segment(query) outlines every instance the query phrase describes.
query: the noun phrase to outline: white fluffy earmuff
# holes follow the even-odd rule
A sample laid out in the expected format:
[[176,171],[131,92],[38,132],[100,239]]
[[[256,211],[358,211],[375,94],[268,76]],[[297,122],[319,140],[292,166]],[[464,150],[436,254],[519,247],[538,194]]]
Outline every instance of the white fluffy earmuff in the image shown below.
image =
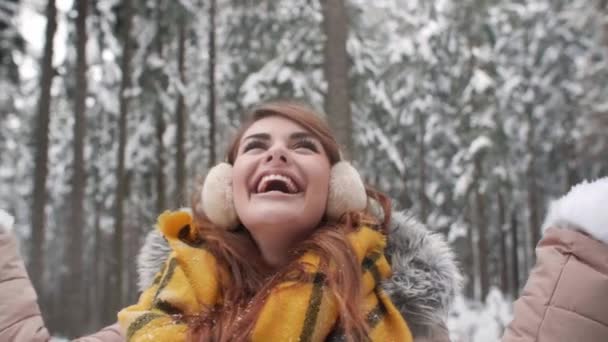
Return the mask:
[[[201,193],[202,209],[211,222],[222,228],[230,230],[236,228],[239,222],[234,205],[232,194],[232,166],[225,162],[217,165],[210,170],[204,182]],[[336,221],[340,219],[342,215],[348,211],[364,210],[367,205],[367,196],[363,182],[359,174],[351,164],[345,161],[340,161],[333,166],[331,170],[326,214],[329,220]]]
[[332,221],[338,221],[342,215],[348,211],[352,211],[365,210],[367,203],[367,196],[363,182],[359,174],[351,164],[345,161],[340,161],[333,166],[331,170],[326,215]]
[[208,173],[203,185],[201,192],[202,209],[211,222],[222,228],[230,230],[238,227],[238,217],[234,206],[232,188],[232,166],[224,162],[213,167]]

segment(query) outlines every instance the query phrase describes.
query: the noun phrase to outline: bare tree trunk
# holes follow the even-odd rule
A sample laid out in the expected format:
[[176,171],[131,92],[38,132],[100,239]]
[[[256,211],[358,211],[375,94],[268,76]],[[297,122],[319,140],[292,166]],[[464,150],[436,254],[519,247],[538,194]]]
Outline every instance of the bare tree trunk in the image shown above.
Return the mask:
[[326,37],[324,48],[325,57],[324,66],[325,78],[327,82],[327,93],[325,99],[325,109],[329,118],[333,129],[337,136],[338,142],[344,146],[344,151],[348,157],[353,152],[352,123],[348,75],[349,69],[349,61],[346,49],[347,38],[348,34],[348,20],[344,0],[334,0],[330,1],[321,1],[323,14],[323,26]]
[[413,204],[410,195],[407,183],[408,174],[406,170],[404,170],[401,178],[402,184],[402,190],[400,198],[402,200],[400,201],[403,208],[411,208],[412,204]]
[[420,209],[420,219],[423,223],[427,223],[428,213],[428,200],[426,196],[426,182],[427,174],[425,158],[426,158],[426,148],[425,144],[426,128],[426,122],[424,118],[424,114],[419,113],[418,118],[418,136],[419,134],[418,150],[419,181],[418,198]]
[[125,155],[127,131],[127,121],[131,82],[131,66],[132,44],[130,35],[134,11],[131,0],[124,0],[122,3],[122,12],[124,16],[124,23],[122,35],[123,43],[123,52],[121,62],[121,71],[122,75],[119,98],[119,144],[117,152],[117,164],[116,173],[117,185],[115,195],[115,199],[114,218],[115,222],[114,237],[114,265],[113,269],[116,280],[113,285],[113,304],[110,309],[119,310],[123,305],[123,290],[124,283],[123,279],[124,271],[123,262],[124,249],[123,251],[124,229],[124,204],[126,189],[125,160]]
[[41,83],[35,134],[35,147],[36,145],[32,211],[32,242],[30,252],[30,263],[29,272],[34,286],[38,293],[42,295],[42,284],[44,269],[44,247],[46,218],[45,209],[47,198],[46,180],[48,173],[48,157],[50,108],[51,96],[50,92],[54,73],[52,66],[53,54],[53,42],[57,26],[55,0],[48,0],[46,11],[47,27],[46,25],[44,52],[41,64]]
[[208,49],[209,69],[209,82],[208,91],[209,95],[208,104],[209,126],[209,168],[213,167],[216,162],[216,155],[215,151],[216,145],[215,139],[216,131],[216,87],[215,83],[216,75],[216,33],[215,29],[216,21],[216,0],[210,0],[209,5],[209,45]]
[[538,187],[536,181],[536,177],[534,169],[535,167],[534,157],[532,157],[527,172],[527,178],[528,186],[527,197],[528,211],[529,209],[528,222],[531,240],[530,243],[530,267],[534,262],[534,251],[538,242],[540,239],[540,232],[538,196]]
[[473,211],[469,194],[467,194],[465,198],[466,198],[465,206],[465,220],[467,227],[467,254],[465,258],[465,263],[463,266],[465,269],[468,276],[465,291],[467,298],[472,299],[476,299],[476,282],[475,255],[474,231],[473,218]]
[[508,260],[507,246],[506,223],[506,206],[503,194],[499,189],[497,192],[498,216],[498,220],[500,255],[500,282],[501,290],[503,294],[509,293]]
[[[107,264],[102,255],[104,243],[103,236],[101,229],[101,218],[103,210],[103,202],[101,192],[101,176],[99,166],[93,162],[92,176],[93,180],[93,196],[92,196],[94,216],[93,229],[94,229],[93,254],[92,265],[90,265],[93,274],[92,278],[93,282],[90,289],[90,317],[89,332],[101,326],[105,316],[104,315],[109,303],[104,301],[105,279],[108,278],[105,273],[107,269]],[[101,18],[102,14],[96,4],[92,6],[92,19],[96,24],[96,30],[101,32],[102,28]],[[92,155],[99,155],[102,148],[100,138],[94,134],[91,143]],[[92,116],[96,127],[104,128],[104,119],[105,113],[101,111]],[[99,33],[97,44],[101,52],[105,47],[103,34]]]
[[489,259],[487,236],[488,223],[487,222],[485,208],[485,195],[482,193],[479,182],[483,178],[482,169],[482,156],[476,156],[475,161],[475,173],[477,181],[475,192],[476,209],[477,213],[478,243],[479,268],[481,300],[485,301],[489,291],[488,257]]
[[[400,203],[404,208],[411,208],[413,204],[412,195],[408,186],[408,177],[410,176],[408,168],[404,168],[402,171],[395,167],[396,172],[401,174],[401,179],[402,185],[400,197]],[[400,152],[403,160],[405,160],[407,156],[408,151],[409,143],[406,139],[402,139],[400,146]],[[379,174],[376,171],[375,174]]]
[[[534,251],[537,243],[540,239],[538,204],[538,189],[536,181],[536,155],[534,139],[536,127],[532,113],[533,109],[533,105],[529,100],[524,107],[526,119],[528,125],[528,129],[526,139],[526,144],[529,160],[526,171],[527,187],[528,223],[528,229],[530,233],[530,246],[531,244],[529,263],[527,267],[531,267],[534,262]],[[527,56],[531,55],[530,48],[530,30],[526,30],[524,38],[524,48]],[[529,81],[529,85],[526,91],[530,91],[534,90],[531,80],[531,71],[526,65],[523,69],[524,78]]]
[[106,276],[102,278],[103,286],[102,303],[106,304],[101,306],[102,310],[102,322],[107,322],[109,323],[116,319],[116,311],[122,308],[116,304],[117,300],[117,293],[118,289],[116,287],[117,278],[116,269],[115,242],[113,236],[105,236],[102,232],[101,247],[101,252],[102,260],[104,260],[102,271],[102,275]]
[[86,72],[87,68],[86,53],[86,44],[87,40],[86,23],[88,12],[88,1],[76,1],[77,12],[76,25],[76,83],[74,108],[73,145],[73,152],[74,153],[71,198],[70,223],[66,230],[66,235],[68,247],[67,251],[64,255],[66,259],[65,264],[69,267],[63,278],[63,287],[66,291],[66,312],[68,320],[67,330],[68,336],[75,336],[83,334],[86,328],[85,321],[87,314],[83,278],[83,232],[85,228],[84,215],[84,203],[86,183],[84,152],[84,141],[86,133],[86,113],[85,102],[87,94],[87,83]]
[[512,290],[513,298],[517,298],[519,293],[519,269],[518,246],[518,225],[516,213],[514,210],[511,214],[510,226],[511,236],[511,255],[512,259],[511,263],[512,273]]
[[[125,234],[125,241],[128,246],[134,247],[126,249],[125,254],[127,260],[136,260],[138,251],[141,244],[139,237],[143,235],[141,231],[142,227],[127,223]],[[137,283],[137,264],[134,262],[129,262],[124,265],[127,272],[126,280],[125,281],[127,285],[126,288],[125,299],[126,303],[132,303],[137,301],[137,294],[138,290]],[[144,220],[140,217],[139,222]]]
[[[94,241],[93,254],[94,252],[92,269],[93,273],[92,295],[91,302],[94,304],[91,306],[92,312],[92,326],[100,326],[102,318],[99,308],[104,305],[102,301],[103,287],[102,285],[103,279],[101,272],[102,268],[101,265],[103,262],[101,253],[102,241],[101,224],[100,222],[101,218],[102,202],[96,199],[94,201]],[[100,181],[99,177],[96,173],[94,181],[97,189]]]
[[564,162],[566,170],[566,187],[565,192],[567,192],[575,185],[579,182],[577,168],[577,160],[579,157],[576,152],[574,142],[566,142],[564,145],[565,152],[564,157],[565,155]]
[[[166,205],[165,201],[166,195],[165,191],[166,185],[164,170],[165,164],[165,148],[163,138],[166,128],[164,117],[164,109],[159,95],[156,101],[155,111],[156,127],[157,149],[156,191],[157,200],[156,203],[156,211],[159,213],[166,209]],[[162,0],[158,0],[156,18],[157,22],[156,43],[156,52],[160,60],[163,59],[164,51],[164,46],[162,36],[164,29],[162,23],[163,10],[161,8],[162,4]],[[156,91],[161,91],[166,89],[167,85],[166,77],[163,74],[158,81],[160,84],[160,88]]]
[[157,195],[156,207],[157,213],[160,213],[166,209],[165,198],[166,197],[165,190],[166,185],[164,172],[165,160],[165,149],[163,139],[165,128],[165,124],[163,116],[163,109],[161,104],[157,103],[155,116],[156,118],[156,127],[157,149],[157,159],[156,182],[156,197]]
[[[608,21],[604,20],[603,22],[602,29],[602,42],[605,48],[608,49]],[[599,7],[599,9],[604,15],[604,19],[608,12],[608,0],[602,0],[598,3]],[[606,54],[608,57],[608,52]]]
[[[176,181],[175,196],[175,202],[178,207],[182,205],[185,188],[185,146],[184,146],[186,139],[186,121],[187,121],[185,104],[184,99],[184,95],[180,89],[176,106],[176,154],[175,158],[176,168],[176,173],[175,177]],[[186,39],[184,18],[179,24],[178,43],[178,70],[182,86],[185,87],[185,73],[184,69],[185,55],[185,39]]]

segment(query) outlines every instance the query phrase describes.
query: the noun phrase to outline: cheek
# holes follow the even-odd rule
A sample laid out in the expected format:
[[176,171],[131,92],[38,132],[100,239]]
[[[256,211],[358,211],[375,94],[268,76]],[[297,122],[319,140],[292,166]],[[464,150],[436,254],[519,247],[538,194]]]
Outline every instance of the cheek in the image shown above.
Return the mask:
[[235,201],[243,198],[240,197],[246,196],[248,192],[247,182],[248,178],[248,169],[246,164],[241,162],[236,162],[233,166],[232,177],[232,189]]
[[329,187],[331,167],[328,163],[319,162],[314,164],[314,168],[311,169],[310,178],[310,183],[312,186],[313,193],[312,194],[317,201],[319,201],[319,205],[324,205],[328,196],[329,191]]
[[308,184],[312,186],[310,190],[312,190],[307,196],[306,216],[308,220],[312,220],[309,224],[317,225],[324,216],[327,209],[327,205],[329,190],[330,172],[331,170],[329,165],[325,165],[321,162],[317,162],[315,167],[309,175],[311,180],[312,181]]

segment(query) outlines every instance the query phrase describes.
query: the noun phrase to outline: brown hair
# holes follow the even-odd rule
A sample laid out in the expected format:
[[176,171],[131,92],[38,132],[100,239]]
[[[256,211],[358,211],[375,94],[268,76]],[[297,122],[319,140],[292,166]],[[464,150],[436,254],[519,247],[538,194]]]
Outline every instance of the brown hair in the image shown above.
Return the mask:
[[[228,271],[224,278],[220,277],[223,301],[214,307],[207,308],[197,316],[188,318],[190,324],[189,339],[193,341],[240,341],[249,339],[254,327],[256,320],[271,289],[279,283],[287,280],[302,281],[309,277],[297,257],[310,250],[321,257],[321,268],[327,271],[326,287],[338,303],[339,323],[349,340],[362,340],[367,335],[368,329],[362,309],[361,278],[361,269],[354,252],[345,235],[363,224],[378,224],[378,220],[366,212],[348,212],[337,222],[329,222],[324,219],[309,238],[295,247],[291,254],[291,261],[275,272],[266,265],[247,230],[243,227],[234,231],[228,231],[215,227],[200,210],[194,210],[194,225],[210,250],[215,256],[220,264]],[[262,104],[250,111],[247,121],[241,126],[228,150],[226,158],[230,164],[234,163],[242,136],[253,123],[267,116],[280,116],[293,121],[310,131],[319,139],[333,165],[341,160],[339,147],[328,125],[315,111],[300,103],[283,101]],[[368,196],[377,200],[384,210],[384,220],[377,226],[386,232],[390,217],[390,201],[385,195],[367,187]],[[195,196],[191,208],[200,208],[200,196]],[[329,272],[331,265],[341,265],[340,272]]]

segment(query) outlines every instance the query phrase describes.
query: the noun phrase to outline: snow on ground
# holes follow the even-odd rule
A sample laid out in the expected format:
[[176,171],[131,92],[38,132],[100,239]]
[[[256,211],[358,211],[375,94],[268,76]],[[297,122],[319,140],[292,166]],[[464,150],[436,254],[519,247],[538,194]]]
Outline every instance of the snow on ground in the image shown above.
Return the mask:
[[0,209],[0,225],[1,229],[6,229],[11,230],[14,223],[14,218],[4,210]]
[[485,305],[465,299],[462,295],[457,296],[448,320],[448,328],[450,332],[450,337],[452,342],[499,342],[502,336],[504,329],[512,318],[512,300],[505,298],[501,292],[497,289],[493,287],[488,294]]

